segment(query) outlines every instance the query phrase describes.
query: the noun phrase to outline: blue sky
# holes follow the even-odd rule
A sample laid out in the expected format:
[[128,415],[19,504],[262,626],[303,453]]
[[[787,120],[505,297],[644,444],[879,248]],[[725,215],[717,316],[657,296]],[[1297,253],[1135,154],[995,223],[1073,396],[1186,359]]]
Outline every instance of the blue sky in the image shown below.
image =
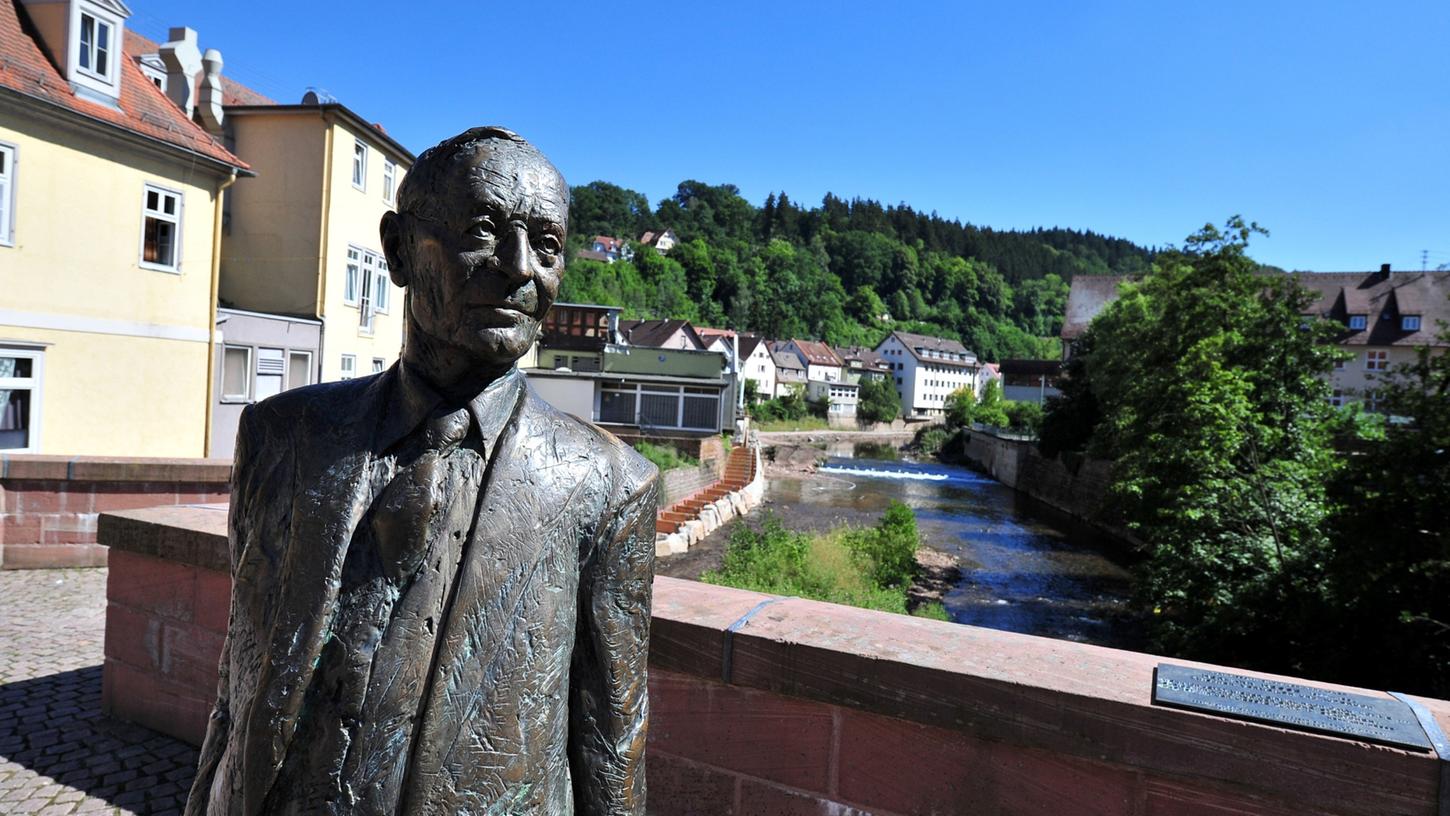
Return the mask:
[[222,49],[228,74],[283,102],[297,102],[307,85],[321,87],[416,151],[471,125],[505,124],[538,144],[576,185],[600,178],[641,191],[654,203],[686,178],[734,184],[757,205],[774,189],[813,205],[827,192],[882,200],[998,228],[1084,227],[1154,246],[1178,241],[1201,224],[1241,213],[1271,229],[1250,251],[1261,260],[1294,269],[1418,268],[1427,249],[1430,267],[1450,263],[1450,2],[1115,2],[877,3],[737,2],[700,4],[466,3],[183,3],[178,0],[130,0],[135,30],[162,40],[169,24],[197,28],[202,46]]

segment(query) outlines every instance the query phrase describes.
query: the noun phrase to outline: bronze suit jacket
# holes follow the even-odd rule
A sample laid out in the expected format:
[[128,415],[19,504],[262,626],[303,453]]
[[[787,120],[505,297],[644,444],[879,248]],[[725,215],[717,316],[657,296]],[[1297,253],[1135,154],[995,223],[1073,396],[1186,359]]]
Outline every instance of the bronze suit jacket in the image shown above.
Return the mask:
[[[358,688],[392,684],[365,661],[336,660],[380,647],[392,630],[353,614],[380,596],[381,577],[342,574],[349,555],[383,486],[387,416],[403,378],[397,366],[379,375],[289,391],[249,407],[239,429],[229,526],[233,587],[229,633],[221,659],[219,690],[186,813],[237,816],[280,813],[533,814],[643,814],[648,632],[659,471],[614,436],[552,408],[521,381],[512,414],[489,451],[485,481],[478,494],[475,545],[465,550],[438,630],[432,665],[412,667],[424,691],[415,709],[386,712],[381,725],[342,720],[322,736],[308,721],[321,702],[337,709],[318,677],[356,672]],[[401,793],[381,806],[373,786],[354,784],[371,770]],[[387,722],[407,722],[412,731],[388,742]]]

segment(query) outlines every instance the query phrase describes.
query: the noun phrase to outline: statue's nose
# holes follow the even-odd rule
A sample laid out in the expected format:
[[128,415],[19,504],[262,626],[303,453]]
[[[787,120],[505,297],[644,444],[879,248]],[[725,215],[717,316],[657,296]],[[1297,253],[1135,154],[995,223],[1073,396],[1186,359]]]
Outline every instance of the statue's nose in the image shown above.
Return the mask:
[[532,276],[532,268],[529,247],[529,239],[527,229],[524,225],[514,225],[510,231],[510,237],[500,249],[499,259],[502,270],[511,278],[518,280],[526,279]]

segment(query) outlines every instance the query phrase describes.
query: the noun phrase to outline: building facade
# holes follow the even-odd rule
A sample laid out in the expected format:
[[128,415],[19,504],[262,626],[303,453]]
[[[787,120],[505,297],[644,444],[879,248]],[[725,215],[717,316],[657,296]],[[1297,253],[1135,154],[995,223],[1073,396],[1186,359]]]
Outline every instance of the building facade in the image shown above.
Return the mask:
[[379,372],[398,360],[403,338],[403,290],[392,282],[378,233],[382,215],[394,208],[397,190],[414,156],[380,129],[343,105],[310,91],[299,105],[253,103],[226,107],[226,128],[239,155],[250,156],[258,177],[237,186],[230,209],[230,228],[225,240],[220,297],[224,306],[256,312],[314,318],[323,324],[317,380],[334,381]]
[[[143,69],[140,58],[149,43],[126,30],[129,9],[114,0],[7,1],[0,4],[0,266],[7,282],[0,312],[0,449],[51,454],[192,457],[207,455],[215,292],[225,196],[238,177],[251,173],[248,165],[196,121],[196,96],[173,102]],[[202,69],[192,33],[188,55]],[[172,36],[187,44],[187,31],[178,29]],[[206,56],[220,68],[219,54]]]
[[896,331],[889,334],[875,350],[887,363],[902,403],[904,415],[910,417],[930,417],[945,414],[947,396],[959,389],[975,390],[980,364],[975,355],[955,340]]

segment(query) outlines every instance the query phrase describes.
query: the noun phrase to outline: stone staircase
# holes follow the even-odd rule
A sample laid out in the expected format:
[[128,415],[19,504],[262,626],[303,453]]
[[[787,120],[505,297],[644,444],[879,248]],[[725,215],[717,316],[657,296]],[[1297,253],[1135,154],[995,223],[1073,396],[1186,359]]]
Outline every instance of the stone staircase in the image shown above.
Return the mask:
[[[681,532],[688,522],[697,521],[706,510],[750,484],[756,478],[756,457],[752,448],[747,445],[736,445],[729,453],[723,477],[710,487],[660,511],[656,523],[657,537],[669,536]],[[734,515],[741,514],[738,507]]]

